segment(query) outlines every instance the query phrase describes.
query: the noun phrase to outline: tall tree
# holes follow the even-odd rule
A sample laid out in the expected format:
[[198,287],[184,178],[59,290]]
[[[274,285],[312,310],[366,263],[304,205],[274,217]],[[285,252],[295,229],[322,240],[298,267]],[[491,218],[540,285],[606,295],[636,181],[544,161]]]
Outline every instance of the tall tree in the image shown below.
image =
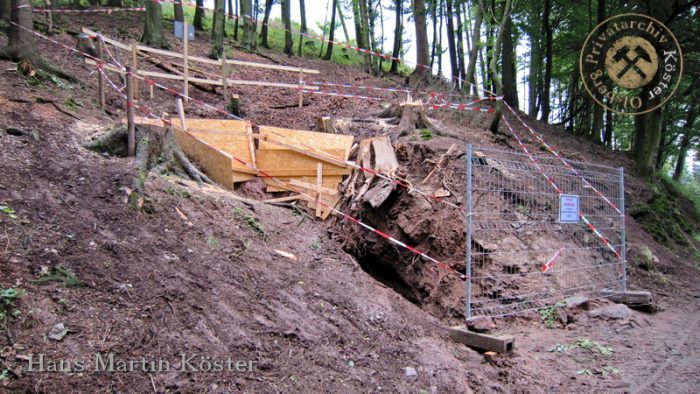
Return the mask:
[[[506,0],[500,25],[493,47],[494,52],[492,55],[489,67],[491,78],[495,87],[495,92],[498,96],[503,94],[503,86],[498,74],[498,68],[497,63],[500,58],[500,54],[504,37],[507,30],[507,24],[510,17],[510,11],[512,0]],[[494,133],[497,131],[502,113],[502,102],[497,102],[497,110],[492,119],[489,129]]]
[[23,59],[33,60],[37,57],[35,49],[34,37],[32,33],[33,27],[33,14],[28,0],[2,0],[10,3],[9,21],[13,23],[8,26],[8,42],[6,47],[0,49],[0,58],[10,60],[17,61]]
[[0,20],[6,21],[6,22],[10,20],[12,7],[11,2],[11,0],[0,0]]
[[265,4],[264,13],[260,35],[261,37],[261,46],[267,49],[270,49],[270,46],[268,42],[268,28],[271,10],[275,0],[266,0]]
[[515,59],[515,51],[513,43],[513,38],[512,19],[509,15],[504,26],[503,38],[502,61],[503,91],[505,101],[511,106],[515,108],[519,108],[519,102],[517,86],[517,71]]
[[541,111],[541,120],[547,122],[549,121],[550,109],[550,99],[553,60],[553,30],[550,19],[551,15],[552,0],[544,0],[543,21],[543,33],[545,37],[545,69],[542,90],[540,95]]
[[238,41],[239,37],[239,28],[240,14],[239,10],[240,0],[234,0],[235,2],[235,11],[234,28],[233,39],[237,41]]
[[457,43],[458,75],[458,87],[463,88],[465,79],[466,78],[464,44],[463,38],[463,34],[464,30],[462,22],[460,8],[457,1],[455,4],[455,10],[456,22],[458,27],[456,32],[457,36],[456,45]]
[[[397,60],[400,56],[400,53],[403,40],[403,0],[394,0],[395,16],[395,20],[394,39],[392,51],[392,57]],[[399,62],[396,60],[392,60],[390,71],[393,74],[397,73],[398,69]]]
[[677,181],[681,179],[685,165],[688,151],[691,145],[691,141],[693,137],[693,126],[698,114],[696,104],[692,104],[687,113],[686,121],[685,121],[683,137],[679,146],[679,151],[673,175],[673,179]]
[[[364,24],[364,19],[362,15],[360,3],[366,0],[352,0],[353,17],[355,28],[355,34],[357,46],[364,49],[368,48],[369,44],[365,39],[366,36],[365,31],[367,28]],[[364,68],[367,73],[371,70],[371,59],[369,53],[364,53]]]
[[427,68],[429,62],[429,52],[426,17],[426,12],[424,0],[413,0],[413,12],[416,35],[416,67],[413,74],[421,77],[425,74],[430,72]]
[[165,47],[162,11],[162,6],[160,2],[147,1],[145,5],[146,5],[144,33],[141,39],[142,42],[150,46],[159,47]]
[[[600,143],[601,142],[601,133],[603,126],[604,107],[598,105],[593,105],[593,118],[591,130],[589,137],[592,141]],[[606,0],[598,0],[597,7],[597,22],[599,23],[603,22],[606,18]]]
[[256,45],[256,25],[253,16],[254,13],[252,0],[239,0],[240,7],[240,11],[241,17],[243,21],[243,33],[242,37],[243,45],[247,48],[251,50],[255,49]]
[[212,43],[213,41],[210,57],[217,59],[221,57],[223,50],[223,44],[225,21],[225,0],[215,0],[214,5],[215,9],[214,10],[213,21],[211,33]]
[[204,9],[204,5],[203,0],[196,0],[196,4],[193,22],[194,29],[197,31],[204,31],[203,23],[203,19],[205,15]]
[[469,54],[469,60],[466,73],[466,80],[473,84],[473,94],[478,97],[478,91],[475,79],[477,56],[479,52],[481,33],[481,28],[484,12],[484,7],[483,0],[477,0],[477,6],[476,15],[474,23],[474,28],[472,36],[472,43]]
[[447,35],[447,40],[451,71],[450,72],[451,77],[450,79],[457,87],[459,86],[458,77],[458,67],[457,52],[455,40],[456,36],[454,27],[453,4],[453,0],[445,0],[445,12]]
[[[299,38],[298,49],[298,56],[301,57],[302,55],[302,50],[305,36],[308,32],[306,13],[305,0],[299,0],[300,6],[300,17],[301,21]],[[342,13],[341,16],[342,19]]]
[[329,32],[329,44],[328,42],[326,53],[323,58],[325,60],[330,60],[332,56],[334,36],[335,29],[337,4],[337,0],[333,0],[331,19],[330,27]]
[[281,0],[282,4],[282,17],[285,29],[285,38],[284,53],[289,56],[293,56],[293,43],[291,17],[291,0]]
[[182,0],[176,0],[174,4],[174,20],[180,22],[184,22],[184,14]]
[[[338,19],[340,20],[342,28],[344,33],[345,41],[348,42],[350,41],[350,38],[348,30],[343,13],[341,1],[338,1],[337,4]],[[302,17],[302,28],[304,28],[305,19],[306,18]],[[301,0],[302,2],[305,0]]]

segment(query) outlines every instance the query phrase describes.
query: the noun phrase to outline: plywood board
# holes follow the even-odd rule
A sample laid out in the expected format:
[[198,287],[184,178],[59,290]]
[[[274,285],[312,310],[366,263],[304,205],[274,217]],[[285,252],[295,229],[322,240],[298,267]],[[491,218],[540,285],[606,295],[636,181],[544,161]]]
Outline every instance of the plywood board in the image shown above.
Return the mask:
[[[347,161],[351,149],[354,137],[349,135],[333,134],[308,131],[304,131],[266,126],[261,126],[259,132],[262,137],[296,146],[301,149],[308,150],[312,148],[325,151],[328,150],[342,150],[342,154],[335,154],[333,155]],[[286,148],[261,140],[259,147],[260,150],[282,150]]]
[[[253,161],[249,147],[248,139],[245,133],[250,124],[248,122],[236,120],[212,119],[186,119],[186,125],[189,133],[240,160],[252,165]],[[239,162],[233,160],[232,167],[236,171],[244,173],[255,174],[256,171],[245,165]],[[172,124],[181,125],[180,120],[177,118],[171,118]]]
[[176,129],[172,129],[178,143],[186,154],[197,163],[210,178],[215,182],[226,188],[233,189],[233,183],[232,174],[233,170],[232,165],[232,157],[224,152],[191,135]]
[[256,176],[252,174],[235,171],[233,171],[232,178],[233,184],[247,181],[255,177]]
[[[259,149],[256,154],[258,168],[268,174],[274,176],[290,177],[297,176],[315,176],[318,159],[296,152],[289,150],[267,150]],[[324,167],[324,175],[348,175],[352,170],[327,163]],[[334,156],[339,156],[344,154],[344,150],[334,149],[328,149],[323,151]]]

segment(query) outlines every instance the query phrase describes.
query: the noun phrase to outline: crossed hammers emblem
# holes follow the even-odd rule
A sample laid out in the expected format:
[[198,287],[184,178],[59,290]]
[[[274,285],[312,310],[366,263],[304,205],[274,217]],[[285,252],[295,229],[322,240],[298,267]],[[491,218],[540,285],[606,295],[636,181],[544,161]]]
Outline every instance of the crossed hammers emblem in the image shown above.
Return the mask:
[[[637,64],[639,60],[644,60],[648,62],[652,62],[651,56],[649,54],[642,46],[635,46],[633,50],[629,46],[625,45],[614,55],[613,59],[617,62],[625,59],[626,66],[617,73],[617,78],[622,78],[628,71],[633,70],[637,72],[643,79],[647,79],[647,74],[643,70],[639,68]],[[637,54],[634,58],[629,58],[629,53],[633,51]]]

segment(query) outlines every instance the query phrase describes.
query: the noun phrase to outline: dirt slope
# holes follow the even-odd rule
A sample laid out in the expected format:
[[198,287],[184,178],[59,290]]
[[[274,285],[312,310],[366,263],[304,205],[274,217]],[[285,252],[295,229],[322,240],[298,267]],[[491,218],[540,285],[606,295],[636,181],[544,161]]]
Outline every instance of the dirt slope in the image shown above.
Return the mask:
[[[110,93],[111,117],[95,109],[92,87],[33,86],[6,62],[0,64],[0,202],[16,210],[17,219],[0,216],[0,286],[26,289],[18,304],[23,315],[10,323],[0,350],[0,370],[8,368],[10,380],[0,382],[0,390],[11,392],[376,392],[511,392],[636,391],[692,392],[697,380],[693,373],[700,366],[697,327],[698,270],[687,256],[677,256],[661,247],[631,219],[629,225],[631,242],[648,245],[660,259],[657,273],[631,267],[630,280],[635,287],[653,289],[662,310],[652,315],[634,311],[628,319],[605,321],[589,317],[585,310],[571,310],[573,323],[547,331],[536,314],[499,321],[499,327],[518,336],[516,353],[485,364],[482,355],[448,340],[445,315],[424,311],[372,277],[330,236],[327,228],[283,208],[255,205],[253,209],[215,188],[202,188],[175,178],[151,176],[146,183],[150,209],[143,213],[128,207],[126,191],[136,174],[131,160],[101,156],[80,146],[92,134],[120,120],[123,103]],[[111,353],[118,359],[163,358],[177,367],[182,354],[255,361],[254,372],[106,372],[40,373],[27,371],[27,354],[45,354],[48,359],[93,362],[95,353]],[[278,96],[252,88],[240,90],[249,119],[273,125],[311,128],[316,115],[363,117],[377,104],[313,95],[309,107],[269,111],[269,99],[294,101],[288,91]],[[444,112],[436,116],[464,131],[466,141],[496,145],[499,139],[477,128],[486,116],[468,117]],[[304,65],[325,70],[321,78],[332,82],[386,84],[383,80],[321,62],[310,61]],[[591,339],[616,350],[609,356],[577,349],[561,353],[547,351],[554,346],[579,338]],[[122,32],[138,31],[139,22],[89,16],[63,20],[73,27],[90,22]],[[89,82],[94,79],[78,60],[41,42],[42,52]],[[35,283],[43,270],[61,266],[73,271],[82,285],[73,287],[61,282]],[[585,144],[583,159],[629,164],[625,158]],[[554,145],[573,152],[579,143],[544,130]],[[48,332],[60,321],[70,330],[62,342],[47,339]],[[153,108],[173,112],[172,97],[159,92]],[[6,134],[7,126],[37,132],[38,138]],[[224,106],[215,96],[194,90],[195,97]],[[377,132],[357,125],[348,129],[359,136]],[[449,144],[439,139],[432,142],[432,149],[446,150]],[[69,97],[84,105],[74,111],[66,104]],[[194,116],[213,116],[211,111],[191,108]],[[249,79],[265,77],[257,72],[240,71]],[[631,190],[641,190],[641,181],[629,179]],[[73,38],[63,34],[56,39],[73,46]],[[296,262],[277,253],[275,249],[295,254]],[[612,365],[621,373],[597,374]],[[60,113],[53,104],[81,119]],[[263,60],[247,53],[239,58]],[[588,368],[594,375],[576,373]],[[206,54],[207,45],[196,49]]]

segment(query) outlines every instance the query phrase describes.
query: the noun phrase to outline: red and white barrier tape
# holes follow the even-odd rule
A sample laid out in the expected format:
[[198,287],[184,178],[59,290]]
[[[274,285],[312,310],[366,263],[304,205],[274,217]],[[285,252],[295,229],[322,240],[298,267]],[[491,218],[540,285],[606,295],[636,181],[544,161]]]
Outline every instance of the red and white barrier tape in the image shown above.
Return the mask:
[[[562,190],[556,185],[551,177],[547,175],[537,159],[533,156],[525,146],[520,138],[508,121],[506,116],[503,116],[502,119],[515,138],[518,144],[541,174],[559,195],[563,194]],[[603,234],[598,231],[598,230],[591,222],[581,210],[579,210],[578,215],[592,232],[600,239],[603,244],[615,254],[618,259],[622,258],[621,253],[614,248]]]
[[520,122],[537,141],[549,152],[562,162],[566,168],[570,170],[583,181],[586,186],[587,187],[594,191],[597,196],[602,199],[612,208],[618,213],[622,214],[621,209],[596,188],[574,167],[562,156],[548,144],[544,140],[541,135],[537,133],[531,128],[524,121],[511,106],[504,101],[504,103]]
[[355,95],[346,93],[331,92],[327,91],[315,90],[308,90],[302,88],[301,90],[306,93],[321,95],[340,97],[347,98],[353,98],[362,100],[373,101],[383,101],[384,99],[376,97],[372,97],[359,95]]
[[544,264],[540,267],[540,272],[545,273],[551,269],[554,264],[558,259],[562,253],[564,249],[565,248],[560,248],[551,259]]
[[[447,264],[430,256],[426,253],[419,250],[365,223],[360,220],[337,209],[321,200],[318,203],[331,211],[354,223],[359,225],[392,243],[409,251],[447,271],[458,275],[462,280],[466,280],[466,276],[460,273]],[[271,179],[300,194],[314,201],[314,197],[299,189],[261,170],[239,158],[233,157],[234,160],[256,171],[264,177]],[[35,32],[18,25],[11,21],[10,23],[31,32],[35,35],[94,60],[98,63],[98,72],[102,72],[104,62],[91,55],[82,52]],[[163,88],[181,98],[187,98],[184,94],[158,84],[151,80],[133,73],[130,71],[126,71],[127,75],[140,79],[149,84]],[[140,112],[157,119],[161,119],[151,112],[149,108],[132,102],[128,102],[127,107],[136,107]],[[166,120],[172,126],[186,133],[187,131],[178,127],[170,122]],[[124,94],[118,90],[115,85],[110,83],[110,84],[120,95]],[[211,146],[218,151],[222,150]],[[191,96],[189,99],[195,101]]]
[[[85,9],[63,8],[33,8],[32,11],[36,13],[45,13],[49,12],[54,13],[106,13],[110,14],[114,12],[144,12],[146,8],[142,7],[127,8],[115,7],[110,8],[103,8]],[[16,8],[23,7],[21,6]]]
[[308,81],[308,84],[312,85],[333,87],[340,88],[355,89],[362,90],[383,91],[397,93],[411,93],[412,91],[408,89],[394,88],[388,88],[367,86],[361,85],[343,84],[322,82],[316,81]]

